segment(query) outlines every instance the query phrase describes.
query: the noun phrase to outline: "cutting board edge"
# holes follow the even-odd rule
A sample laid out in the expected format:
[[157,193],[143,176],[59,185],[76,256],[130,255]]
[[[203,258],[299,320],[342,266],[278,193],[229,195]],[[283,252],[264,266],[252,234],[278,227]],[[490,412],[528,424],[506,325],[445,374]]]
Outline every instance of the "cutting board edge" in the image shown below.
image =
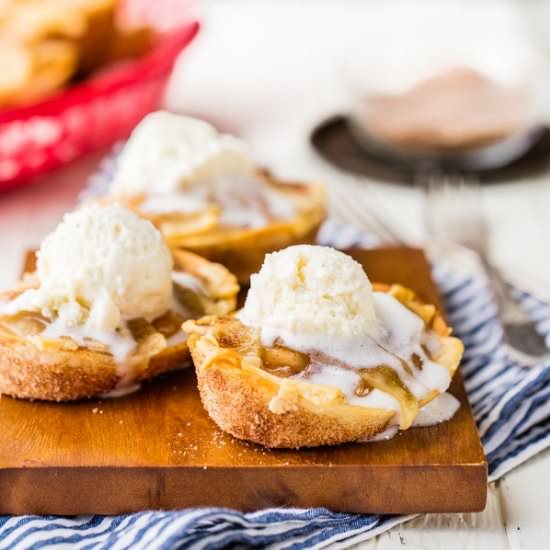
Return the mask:
[[[324,467],[301,465],[280,467],[250,466],[230,466],[206,468],[198,466],[136,467],[37,467],[0,470],[0,485],[8,488],[0,503],[0,514],[53,514],[57,515],[130,513],[145,510],[173,510],[202,506],[224,507],[247,511],[276,506],[311,507],[325,507],[337,512],[398,514],[421,513],[466,513],[483,511],[487,496],[487,462],[477,464],[418,466],[384,466],[369,465]],[[312,491],[312,485],[321,470],[325,482]],[[419,482],[425,486],[431,498],[417,492]],[[51,486],[56,483],[64,486],[65,490],[51,493]],[[228,478],[239,488],[238,493],[228,485]],[[453,498],[448,500],[449,490],[454,490]],[[363,485],[364,491],[356,491]],[[341,476],[344,469],[347,477]]]
[[[0,469],[0,486],[2,490],[0,513],[34,513],[72,515],[82,513],[106,513],[111,514],[152,509],[179,509],[186,506],[221,505],[244,510],[252,510],[269,506],[323,506],[337,511],[367,513],[478,512],[484,508],[487,496],[487,463],[478,435],[473,453],[480,456],[480,461],[449,464],[390,465],[340,464],[332,466],[326,464],[278,465],[252,465],[212,466],[204,470],[203,465],[127,466],[55,466],[30,463],[22,467]],[[388,260],[394,267],[383,266],[382,273],[392,273],[392,280],[397,280],[412,269],[425,273],[426,280],[416,277],[418,295],[443,308],[437,288],[430,275],[430,266],[422,248],[382,247],[371,252]],[[365,476],[370,473],[377,480],[378,503],[364,504],[364,491],[358,493],[358,487],[366,486]],[[245,478],[255,470],[261,474],[259,487],[257,478],[252,486]],[[183,503],[180,495],[191,491],[199,501]],[[413,491],[414,485],[417,494],[406,500],[395,489],[405,490]],[[180,505],[164,506],[171,494],[180,498]],[[429,498],[434,486],[441,482],[446,488],[436,491],[437,500]],[[303,470],[309,470],[317,482],[314,488]],[[396,253],[399,253],[399,277],[395,277]],[[475,425],[472,417],[467,436],[472,435]],[[260,486],[266,476],[270,480],[267,486]],[[351,248],[350,252],[363,256],[363,252]],[[239,506],[236,498],[246,502],[246,506]],[[223,504],[216,492],[225,494]],[[468,416],[473,416],[468,402]],[[213,482],[210,492],[204,490]],[[384,275],[373,280],[384,280]],[[342,476],[344,468],[349,475]],[[295,492],[300,486],[300,496]],[[332,492],[325,494],[326,487]]]

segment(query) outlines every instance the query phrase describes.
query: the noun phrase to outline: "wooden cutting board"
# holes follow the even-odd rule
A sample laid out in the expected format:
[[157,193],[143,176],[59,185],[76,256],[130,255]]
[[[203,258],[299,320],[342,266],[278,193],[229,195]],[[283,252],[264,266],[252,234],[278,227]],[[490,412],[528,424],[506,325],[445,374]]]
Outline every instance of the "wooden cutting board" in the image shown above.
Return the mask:
[[[236,440],[220,431],[203,410],[196,387],[193,370],[189,368],[146,384],[140,392],[117,399],[90,400],[67,404],[19,401],[5,396],[0,399],[0,514],[112,514],[149,509],[171,509],[195,506],[224,506],[248,511],[269,506],[326,507],[336,511],[391,513],[480,511],[484,508],[487,488],[487,466],[460,374],[455,377],[450,391],[461,400],[461,408],[452,420],[433,427],[411,429],[389,441],[301,450],[270,450]],[[380,249],[352,253],[366,268],[372,281],[399,282],[416,290],[423,299],[442,306],[423,252],[412,249]]]

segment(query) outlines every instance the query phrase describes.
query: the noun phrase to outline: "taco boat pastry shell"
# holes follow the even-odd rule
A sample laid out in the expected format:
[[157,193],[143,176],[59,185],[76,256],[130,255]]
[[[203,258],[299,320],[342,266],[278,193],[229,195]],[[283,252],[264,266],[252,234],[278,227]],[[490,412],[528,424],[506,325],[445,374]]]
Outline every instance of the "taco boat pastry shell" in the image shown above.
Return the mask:
[[174,249],[184,248],[225,265],[237,276],[240,282],[248,284],[250,275],[259,269],[266,253],[295,244],[313,242],[326,213],[325,187],[316,183],[295,183],[280,180],[256,164],[246,142],[234,136],[221,133],[207,122],[165,111],[158,111],[149,114],[137,125],[117,158],[107,194],[98,200],[121,203],[152,222],[161,230],[168,245]]
[[[59,401],[73,400],[107,393],[148,380],[161,373],[185,367],[189,361],[189,348],[181,333],[181,323],[185,318],[180,310],[167,312],[150,322],[142,318],[129,321],[128,327],[135,342],[135,348],[123,362],[117,362],[105,344],[89,339],[84,347],[69,337],[53,339],[41,338],[41,334],[49,321],[35,312],[20,312],[14,315],[0,316],[0,393],[20,398]],[[177,251],[174,255],[175,297],[190,315],[199,317],[205,314],[224,315],[234,310],[239,288],[235,278],[226,268],[186,251]],[[1,296],[4,300],[12,300],[35,283],[21,283],[17,289]],[[200,289],[183,287],[177,284],[178,273],[196,282]]]
[[[294,448],[337,444],[371,438],[388,428],[396,411],[350,404],[342,391],[334,386],[310,383],[306,378],[297,379],[295,375],[307,369],[311,357],[281,346],[263,347],[258,330],[246,326],[233,316],[215,317],[211,316],[195,321],[187,321],[183,327],[190,335],[188,341],[196,371],[201,398],[208,413],[221,429],[236,437],[270,447]],[[425,326],[438,340],[437,352],[429,358],[447,369],[450,376],[454,374],[462,356],[463,346],[460,340],[450,336],[450,330],[434,306],[421,303],[412,291],[398,285],[375,285],[375,290],[389,293],[423,320]],[[376,387],[392,393],[400,401],[402,428],[410,425],[418,409],[436,397],[438,393],[433,391],[418,402],[407,398],[398,387],[392,386],[392,375],[382,368],[376,380],[376,368],[369,380]]]
[[[186,249],[225,266],[236,275],[240,283],[248,284],[251,274],[259,270],[266,254],[295,244],[315,243],[317,233],[326,216],[326,195],[324,186],[320,184],[279,181],[266,170],[257,170],[251,185],[260,185],[291,205],[294,211],[293,217],[283,219],[266,213],[267,224],[255,227],[224,224],[220,219],[223,214],[223,204],[212,204],[196,212],[189,213],[171,212],[153,213],[145,208],[148,199],[145,195],[127,196],[115,196],[114,200],[135,211],[141,216],[150,220],[162,233],[169,247],[173,249]],[[181,190],[183,196],[186,190]],[[165,199],[170,202],[170,196]]]

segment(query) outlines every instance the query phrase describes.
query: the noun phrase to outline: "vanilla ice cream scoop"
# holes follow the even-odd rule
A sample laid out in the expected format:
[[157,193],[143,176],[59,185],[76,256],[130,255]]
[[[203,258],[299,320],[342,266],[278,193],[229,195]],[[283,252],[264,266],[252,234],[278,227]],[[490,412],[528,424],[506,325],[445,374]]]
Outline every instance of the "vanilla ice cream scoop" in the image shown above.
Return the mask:
[[166,312],[170,305],[172,293],[172,283],[171,279],[172,257],[160,233],[150,222],[142,219],[132,212],[118,205],[105,206],[91,205],[66,215],[55,231],[45,238],[38,253],[37,266],[38,288],[27,291],[10,304],[11,309],[28,310],[41,310],[45,315],[71,327],[83,325],[93,331],[114,330],[124,325],[124,321],[141,317],[152,319]]
[[347,255],[329,247],[306,245],[298,245],[267,255],[259,273],[252,275],[250,288],[245,305],[238,316],[245,325],[261,327],[264,332],[309,336],[320,335],[347,337],[351,338],[371,332],[376,324],[376,318],[372,293],[372,286],[360,264]]
[[111,187],[111,193],[117,195],[156,194],[168,194],[176,192],[191,182],[212,180],[220,176],[239,174],[250,174],[253,170],[253,165],[245,143],[233,136],[220,134],[208,123],[195,119],[163,111],[158,111],[145,117],[135,129],[120,155]]

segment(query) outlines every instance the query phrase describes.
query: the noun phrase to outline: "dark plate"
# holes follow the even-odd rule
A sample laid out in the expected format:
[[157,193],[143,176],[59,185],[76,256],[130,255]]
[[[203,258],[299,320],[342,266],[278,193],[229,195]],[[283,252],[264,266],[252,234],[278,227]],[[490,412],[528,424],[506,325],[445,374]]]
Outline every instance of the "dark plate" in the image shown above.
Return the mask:
[[[413,164],[391,160],[383,155],[367,148],[359,141],[350,127],[347,116],[342,115],[336,115],[319,124],[312,132],[310,138],[313,147],[325,160],[338,168],[347,172],[381,181],[411,185],[415,182],[418,172],[418,167]],[[482,183],[494,183],[511,182],[543,173],[550,169],[550,130],[545,127],[541,129],[540,136],[534,145],[523,155],[507,165],[483,170],[470,170],[469,173],[477,175]]]

